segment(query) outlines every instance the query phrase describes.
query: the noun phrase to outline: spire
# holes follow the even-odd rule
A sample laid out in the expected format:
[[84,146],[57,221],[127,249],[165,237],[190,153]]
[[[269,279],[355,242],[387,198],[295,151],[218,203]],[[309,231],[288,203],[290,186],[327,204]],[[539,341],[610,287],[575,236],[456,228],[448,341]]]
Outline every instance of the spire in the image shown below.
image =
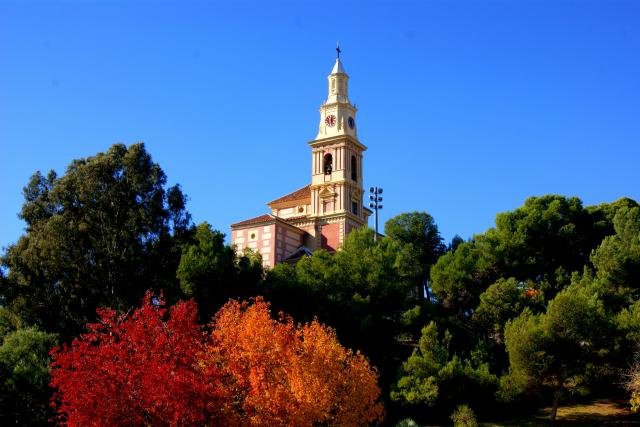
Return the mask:
[[339,43],[337,43],[336,50],[337,55],[336,56],[336,61],[331,72],[332,76],[334,74],[346,74],[346,72],[340,60],[340,53],[342,52],[340,48]]
[[340,59],[341,50],[339,45],[336,46],[336,58],[335,63],[328,77],[329,86],[328,97],[326,103],[334,103],[336,102],[349,103],[348,94],[348,81],[349,77],[344,68]]
[[336,61],[331,72],[331,74],[346,74],[346,72],[339,58],[340,57],[336,58]]

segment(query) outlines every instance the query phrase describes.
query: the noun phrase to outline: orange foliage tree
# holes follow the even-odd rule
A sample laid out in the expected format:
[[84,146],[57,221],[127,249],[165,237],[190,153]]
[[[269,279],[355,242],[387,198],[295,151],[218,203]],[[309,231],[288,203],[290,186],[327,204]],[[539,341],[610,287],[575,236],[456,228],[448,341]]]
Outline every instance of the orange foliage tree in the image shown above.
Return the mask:
[[201,363],[203,367],[214,367],[213,372],[225,371],[225,385],[236,394],[234,413],[238,414],[241,422],[256,425],[311,425],[315,424],[346,425],[365,425],[381,421],[383,414],[383,406],[378,400],[380,392],[377,382],[377,374],[360,352],[355,354],[341,346],[334,331],[316,321],[303,325],[295,325],[291,318],[281,315],[279,321],[271,318],[269,304],[259,298],[252,303],[230,301],[213,317],[211,339]]

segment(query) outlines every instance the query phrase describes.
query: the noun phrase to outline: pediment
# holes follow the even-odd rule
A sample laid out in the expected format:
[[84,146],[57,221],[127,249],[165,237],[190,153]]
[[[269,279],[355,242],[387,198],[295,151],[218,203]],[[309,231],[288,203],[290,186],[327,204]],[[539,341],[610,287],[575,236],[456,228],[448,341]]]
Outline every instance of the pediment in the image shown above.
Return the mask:
[[325,187],[321,189],[318,194],[320,198],[332,198],[336,196],[336,193],[329,187]]

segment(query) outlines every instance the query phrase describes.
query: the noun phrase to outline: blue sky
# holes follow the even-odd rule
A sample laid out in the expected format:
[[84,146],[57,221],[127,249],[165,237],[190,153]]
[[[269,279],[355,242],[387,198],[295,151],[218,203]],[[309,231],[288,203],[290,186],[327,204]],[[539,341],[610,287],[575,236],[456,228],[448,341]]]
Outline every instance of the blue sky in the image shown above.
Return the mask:
[[0,1],[0,248],[17,241],[25,225],[17,218],[22,202],[21,190],[34,170],[63,172],[69,161],[105,150],[113,143],[142,141],[166,173],[170,184],[179,183],[189,198],[188,208],[196,222],[206,221],[228,234],[230,223],[267,212],[266,202],[310,182],[310,152],[307,142],[315,137],[319,119],[318,107],[326,97],[326,77],[334,62],[336,40],[341,41],[343,63],[350,76],[350,99],[358,105],[359,138],[367,147],[364,166],[365,186],[377,185],[385,188],[381,223],[399,213],[421,209],[432,214],[447,241],[457,233],[466,239],[492,226],[496,213],[519,207],[528,196],[555,193],[580,197],[586,205],[609,202],[625,196],[640,200],[640,7],[638,0],[524,1],[254,1],[202,2],[116,1]]

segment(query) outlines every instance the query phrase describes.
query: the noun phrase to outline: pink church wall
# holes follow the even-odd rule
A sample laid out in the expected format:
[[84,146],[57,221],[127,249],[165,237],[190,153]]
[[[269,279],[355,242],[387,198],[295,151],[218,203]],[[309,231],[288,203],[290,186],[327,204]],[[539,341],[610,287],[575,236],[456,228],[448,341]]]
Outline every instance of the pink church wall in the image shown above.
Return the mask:
[[322,226],[321,233],[321,247],[324,249],[333,251],[337,250],[340,244],[340,223],[333,223],[331,224],[327,224]]
[[294,231],[287,227],[277,223],[275,226],[276,233],[275,248],[275,261],[276,263],[284,261],[288,257],[295,252],[302,243],[303,233]]
[[346,224],[345,225],[345,236],[352,232],[352,231],[356,229],[364,226],[366,229],[367,225],[368,224],[361,225],[354,222],[352,221],[354,220],[347,220]]
[[249,248],[261,254],[264,265],[271,266],[275,265],[275,228],[275,224],[266,225],[258,224],[257,225],[232,231],[232,243],[236,245],[238,252],[241,253],[244,248]]

